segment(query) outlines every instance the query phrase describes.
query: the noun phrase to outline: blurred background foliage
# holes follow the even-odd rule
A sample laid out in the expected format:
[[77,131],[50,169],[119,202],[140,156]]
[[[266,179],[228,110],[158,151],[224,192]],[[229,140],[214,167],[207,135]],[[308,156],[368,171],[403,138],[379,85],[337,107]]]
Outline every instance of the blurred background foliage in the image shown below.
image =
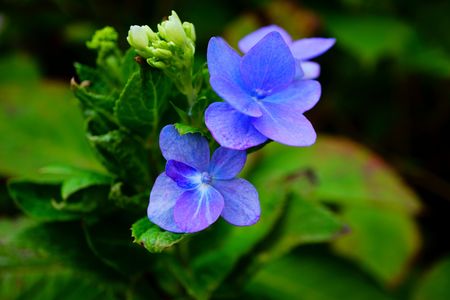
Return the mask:
[[[233,1],[190,1],[2,0],[0,8],[0,298],[5,299],[146,299],[162,294],[173,296],[180,290],[199,299],[212,296],[234,298],[238,290],[250,299],[450,299],[450,243],[447,237],[450,208],[450,35],[450,1],[388,0],[373,1],[353,0],[325,1],[265,0]],[[195,237],[197,243],[181,242],[193,255],[186,264],[193,273],[185,273],[164,254],[150,257],[132,241],[129,229],[135,219],[120,218],[110,222],[110,227],[83,222],[82,227],[70,214],[53,216],[42,210],[37,214],[47,221],[68,220],[56,226],[24,218],[7,193],[7,180],[18,177],[40,180],[42,167],[63,164],[95,173],[97,182],[108,183],[104,167],[98,162],[85,137],[82,116],[68,83],[75,74],[73,61],[94,65],[95,54],[84,46],[95,30],[110,24],[118,30],[122,49],[127,47],[125,38],[130,25],[148,24],[153,27],[174,8],[182,19],[194,23],[197,31],[197,54],[204,58],[209,37],[222,35],[234,46],[242,36],[261,26],[274,23],[282,26],[296,38],[315,36],[336,37],[337,42],[333,49],[318,59],[322,67],[323,98],[308,115],[320,135],[317,144],[310,148],[298,149],[271,144],[252,157],[245,171],[260,191],[263,211],[269,211],[260,224],[245,231],[220,223]],[[40,199],[45,196],[39,190],[30,194],[16,196],[16,202],[27,212],[29,198]],[[150,266],[158,278],[133,275],[143,271],[144,266]],[[164,274],[167,264],[181,284]],[[134,259],[122,260],[122,253],[133,253]],[[27,183],[16,182],[18,189]],[[137,239],[146,237],[138,231]],[[278,200],[284,207],[276,209]]]

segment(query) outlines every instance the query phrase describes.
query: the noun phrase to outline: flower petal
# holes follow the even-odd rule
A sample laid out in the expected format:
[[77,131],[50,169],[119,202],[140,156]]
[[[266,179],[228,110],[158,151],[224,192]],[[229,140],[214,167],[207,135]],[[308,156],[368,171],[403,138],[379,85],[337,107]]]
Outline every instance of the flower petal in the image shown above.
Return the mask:
[[205,121],[206,125],[215,139],[221,146],[238,150],[244,150],[263,143],[268,139],[257,131],[253,126],[251,122],[252,118],[239,112],[228,104],[223,102],[215,102],[208,107],[205,113]]
[[308,60],[318,56],[322,54],[331,48],[335,44],[336,40],[333,38],[305,38],[293,42],[291,46],[290,46],[292,53],[296,59],[303,60]]
[[317,103],[320,98],[321,94],[321,88],[320,83],[314,80],[299,80],[294,82],[286,88],[263,99],[261,103],[272,103],[283,104],[287,106],[291,109],[302,113],[312,108]]
[[290,105],[293,101],[287,101],[289,102],[277,103],[264,102],[265,111],[262,117],[253,119],[252,123],[257,130],[269,138],[280,143],[293,146],[308,146],[313,144],[316,139],[316,134],[311,124],[302,113],[304,111],[295,109]]
[[304,74],[303,75],[301,78],[303,80],[312,79],[316,79],[320,74],[320,65],[317,63],[308,61],[306,62],[301,62],[300,64]]
[[221,216],[229,223],[239,226],[246,226],[254,224],[259,220],[260,214],[260,207],[258,193],[253,185],[244,179],[238,178],[237,179],[220,181],[215,182],[214,185],[224,198],[225,204]]
[[292,40],[289,34],[282,28],[276,25],[270,25],[261,28],[247,35],[238,42],[238,46],[240,50],[244,53],[248,52],[252,47],[256,45],[259,41],[269,33],[274,31],[280,33],[284,41],[289,45],[292,41]]
[[176,201],[185,190],[179,187],[176,182],[171,179],[164,172],[157,177],[150,194],[150,199],[147,211],[147,213],[149,220],[165,230],[181,233],[182,231],[175,222],[173,215],[174,208]]
[[222,195],[214,188],[208,185],[203,185],[197,189],[185,191],[179,198],[176,203],[174,209],[174,218],[177,225],[183,232],[191,233],[203,230],[216,221],[219,217],[224,205],[224,200]]
[[249,116],[260,117],[262,113],[257,103],[250,95],[250,93],[234,82],[230,81],[223,77],[210,77],[210,83],[215,92],[223,99],[240,112]]
[[224,180],[233,178],[241,171],[245,164],[246,158],[246,151],[234,150],[223,147],[219,147],[213,154],[211,160],[209,174],[211,174],[214,179]]
[[197,186],[201,183],[201,174],[196,169],[185,164],[174,160],[169,160],[166,165],[165,171],[167,176],[176,182],[179,187],[186,189],[191,189]]
[[240,55],[233,49],[230,47],[226,41],[219,37],[212,37],[209,41],[207,51],[207,59],[208,69],[211,77],[223,77],[229,81],[238,83],[241,81],[240,76],[240,72],[239,68],[241,59]]
[[173,125],[167,125],[161,130],[159,143],[163,157],[167,160],[173,160],[184,163],[195,168],[200,172],[208,170],[210,154],[209,147],[207,140],[198,133],[193,134],[191,133],[180,135],[177,130]]
[[271,32],[255,45],[242,59],[240,67],[242,79],[248,90],[254,93],[264,92],[268,93],[276,88],[280,88],[289,84],[293,79],[295,75],[296,63],[287,44],[278,32]]

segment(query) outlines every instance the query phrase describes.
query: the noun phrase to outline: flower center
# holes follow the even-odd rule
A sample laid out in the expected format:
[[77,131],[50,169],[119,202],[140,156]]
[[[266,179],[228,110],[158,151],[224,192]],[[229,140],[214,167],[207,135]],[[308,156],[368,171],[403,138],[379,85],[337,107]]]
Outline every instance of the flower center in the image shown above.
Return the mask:
[[267,91],[260,89],[255,89],[253,92],[254,95],[252,96],[258,100],[262,99],[269,95],[269,91]]
[[207,173],[208,172],[203,172],[201,175],[201,182],[205,184],[210,184],[212,181],[212,176]]

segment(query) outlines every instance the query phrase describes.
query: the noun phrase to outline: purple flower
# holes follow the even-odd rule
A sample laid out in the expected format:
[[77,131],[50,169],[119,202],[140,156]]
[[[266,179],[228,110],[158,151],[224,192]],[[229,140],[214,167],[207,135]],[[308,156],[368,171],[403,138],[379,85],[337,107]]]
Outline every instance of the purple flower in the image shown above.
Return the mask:
[[277,32],[271,32],[266,35],[242,57],[221,38],[213,37],[208,44],[207,58],[210,75],[210,83],[215,92],[227,102],[217,102],[210,105],[205,112],[205,123],[218,143],[227,148],[242,150],[264,143],[268,138],[281,143],[294,146],[308,146],[315,142],[316,134],[311,124],[302,113],[313,107],[320,98],[321,90],[320,84],[313,80],[295,80],[296,62],[281,34]]
[[290,35],[282,28],[276,25],[270,25],[261,28],[249,34],[240,40],[238,44],[239,48],[243,53],[247,53],[259,41],[270,32],[276,32],[280,33],[283,39],[289,47],[293,56],[298,61],[297,68],[296,77],[302,79],[316,79],[320,74],[320,65],[314,62],[308,61],[311,59],[321,55],[328,50],[334,45],[336,40],[333,38],[306,38],[294,41],[293,42]]
[[160,147],[163,155],[167,162],[165,172],[159,175],[152,189],[147,213],[149,220],[166,230],[179,233],[192,233],[205,229],[213,223],[221,216],[229,223],[239,226],[248,226],[257,222],[260,215],[260,209],[257,190],[249,182],[236,176],[244,166],[246,159],[246,152],[219,147],[210,158],[210,152],[207,140],[199,134],[190,134],[180,135],[173,125],[166,125],[160,133]]

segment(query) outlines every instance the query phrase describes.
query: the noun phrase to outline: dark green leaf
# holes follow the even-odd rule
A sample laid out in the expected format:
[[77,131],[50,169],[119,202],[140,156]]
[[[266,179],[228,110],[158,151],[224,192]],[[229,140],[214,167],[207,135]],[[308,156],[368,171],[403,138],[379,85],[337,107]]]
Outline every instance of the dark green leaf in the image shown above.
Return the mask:
[[109,186],[112,182],[112,178],[108,176],[94,172],[86,171],[75,175],[63,181],[61,189],[61,195],[64,200],[68,199],[71,195],[78,191],[92,186],[105,185]]
[[414,292],[412,299],[417,300],[445,300],[450,299],[450,258],[447,257],[440,261],[428,272],[425,275],[419,283],[417,287]]
[[184,239],[185,235],[183,234],[178,234],[170,232],[163,230],[156,225],[152,223],[146,217],[139,220],[132,225],[132,235],[134,239],[134,242],[140,244],[146,248],[149,252],[154,253],[158,253],[170,247]]
[[182,135],[190,133],[198,133],[203,134],[203,133],[200,129],[193,127],[192,126],[180,123],[174,123],[175,127],[180,135]]
[[83,86],[87,86],[91,94],[104,95],[111,95],[115,87],[108,81],[107,77],[105,77],[104,73],[96,69],[79,63],[75,63],[74,66],[80,82]]
[[81,217],[78,213],[55,208],[54,202],[62,202],[59,185],[40,184],[18,181],[11,181],[9,184],[9,191],[19,208],[32,217],[44,221],[58,221],[79,219]]
[[112,114],[113,110],[116,100],[116,95],[104,94],[100,94],[94,93],[89,91],[87,87],[83,86],[82,84],[78,85],[75,81],[71,81],[71,86],[74,92],[75,97],[79,100],[82,105],[84,109],[92,109],[101,112],[105,114]]
[[139,65],[134,58],[138,55],[137,54],[134,48],[129,48],[123,57],[121,67],[122,74],[124,81],[123,79],[124,85],[134,73],[139,70]]
[[124,181],[127,182],[141,190],[145,190],[150,181],[148,154],[143,145],[127,133],[119,130],[115,130],[103,135],[95,136],[88,136],[89,140],[93,146],[98,151],[101,160],[104,165],[111,173],[116,175]]
[[168,102],[167,98],[170,92],[170,81],[159,71],[150,69],[148,66],[142,66],[140,71],[136,71],[129,79],[120,96],[116,104],[114,111],[117,118],[122,125],[144,136],[151,134],[155,135],[157,129],[160,121],[160,118],[167,106]]

